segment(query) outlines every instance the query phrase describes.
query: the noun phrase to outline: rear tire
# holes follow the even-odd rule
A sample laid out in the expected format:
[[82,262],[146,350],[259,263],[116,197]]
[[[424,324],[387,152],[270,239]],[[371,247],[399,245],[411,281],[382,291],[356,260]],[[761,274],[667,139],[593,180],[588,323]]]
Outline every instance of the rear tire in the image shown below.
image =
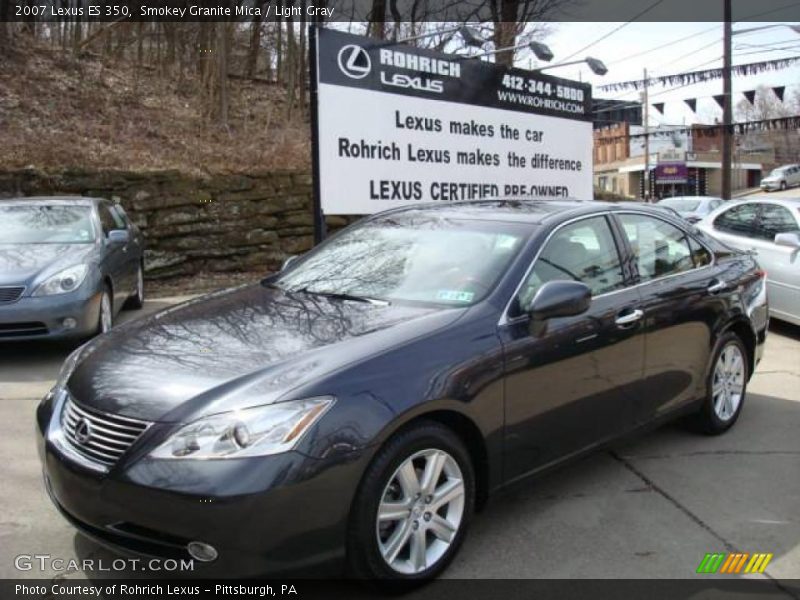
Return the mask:
[[357,578],[412,585],[424,583],[440,574],[454,557],[466,534],[474,508],[475,476],[469,453],[458,436],[448,428],[430,420],[394,435],[378,453],[365,473],[353,504],[347,538],[348,564],[351,574]]
[[707,381],[707,394],[702,406],[695,416],[695,422],[704,433],[716,435],[723,433],[732,427],[738,419],[744,403],[749,372],[748,353],[742,340],[735,333],[727,333],[721,338],[713,355]]

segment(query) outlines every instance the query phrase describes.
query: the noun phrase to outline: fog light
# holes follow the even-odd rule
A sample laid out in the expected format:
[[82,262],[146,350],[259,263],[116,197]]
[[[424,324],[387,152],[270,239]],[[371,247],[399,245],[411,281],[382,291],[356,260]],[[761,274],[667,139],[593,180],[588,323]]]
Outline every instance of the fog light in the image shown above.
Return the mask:
[[76,327],[77,325],[77,320],[73,318],[69,317],[71,318],[67,318],[63,319],[62,324],[65,329],[72,329]]
[[202,562],[210,562],[216,560],[218,553],[214,547],[208,544],[197,541],[192,541],[187,546],[187,550],[191,557]]

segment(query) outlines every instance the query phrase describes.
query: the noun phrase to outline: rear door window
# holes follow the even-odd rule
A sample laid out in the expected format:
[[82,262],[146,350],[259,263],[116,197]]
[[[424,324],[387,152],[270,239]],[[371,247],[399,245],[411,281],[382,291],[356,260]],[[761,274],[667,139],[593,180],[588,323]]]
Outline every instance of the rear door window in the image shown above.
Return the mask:
[[763,204],[761,208],[758,233],[760,238],[772,241],[777,234],[782,233],[794,232],[800,229],[797,222],[789,210],[782,206],[773,204]]
[[680,229],[664,221],[648,215],[622,213],[618,215],[625,234],[632,249],[641,281],[643,282],[690,270],[696,265],[690,248],[688,236]]
[[714,226],[717,230],[735,235],[754,238],[758,236],[758,208],[756,204],[752,203],[747,203],[732,207],[715,218],[714,222]]

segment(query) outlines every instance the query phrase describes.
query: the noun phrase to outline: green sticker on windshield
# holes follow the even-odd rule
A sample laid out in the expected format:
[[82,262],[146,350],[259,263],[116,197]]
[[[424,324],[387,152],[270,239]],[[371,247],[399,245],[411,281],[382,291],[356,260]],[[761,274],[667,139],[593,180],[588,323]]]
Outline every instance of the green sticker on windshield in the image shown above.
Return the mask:
[[436,298],[439,300],[468,303],[472,301],[475,295],[473,292],[469,292],[454,290],[441,290],[437,292]]

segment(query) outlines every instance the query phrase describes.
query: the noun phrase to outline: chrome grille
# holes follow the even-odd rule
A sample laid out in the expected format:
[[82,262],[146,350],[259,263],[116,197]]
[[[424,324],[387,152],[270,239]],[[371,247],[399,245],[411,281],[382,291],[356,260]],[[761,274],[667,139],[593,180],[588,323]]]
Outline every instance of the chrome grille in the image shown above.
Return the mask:
[[16,302],[22,295],[25,289],[24,287],[0,287],[0,303],[9,303]]
[[112,466],[151,424],[148,422],[102,413],[79,406],[71,398],[67,398],[61,416],[62,428],[66,438],[73,449],[89,459],[107,466]]

